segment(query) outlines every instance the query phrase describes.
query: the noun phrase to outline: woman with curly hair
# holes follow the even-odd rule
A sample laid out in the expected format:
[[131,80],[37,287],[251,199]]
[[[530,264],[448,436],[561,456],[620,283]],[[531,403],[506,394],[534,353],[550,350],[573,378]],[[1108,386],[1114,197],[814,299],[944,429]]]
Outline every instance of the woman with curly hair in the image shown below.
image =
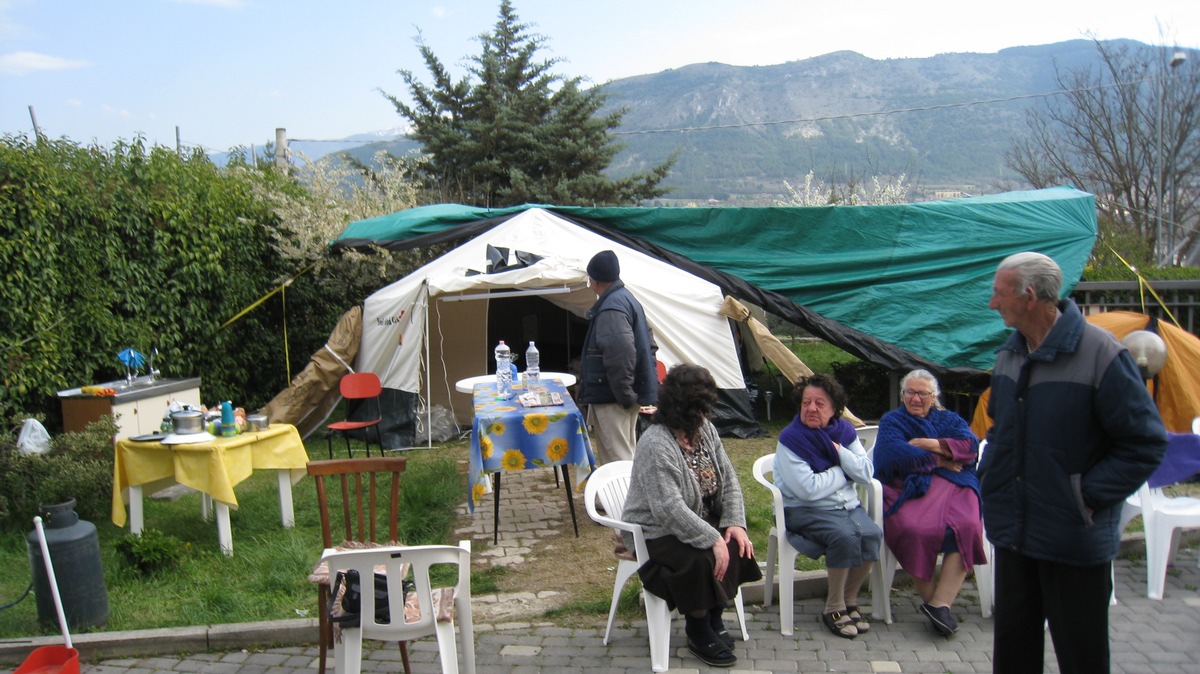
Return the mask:
[[[716,401],[717,386],[709,371],[697,365],[683,364],[671,368],[661,385],[653,425],[644,432],[638,443],[622,519],[643,526],[650,560],[638,570],[644,587],[685,616],[688,650],[708,665],[727,668],[738,662],[732,651],[735,643],[723,624],[722,614],[741,584],[762,578],[745,527],[744,503],[739,481],[714,425],[707,419]],[[633,548],[632,537],[626,534],[626,546]]]
[[838,382],[828,375],[814,374],[796,385],[798,412],[794,420],[780,434],[773,468],[774,482],[782,493],[788,541],[801,553],[814,559],[825,555],[828,581],[826,602],[821,619],[826,628],[839,637],[852,638],[869,630],[870,625],[858,607],[858,594],[874,562],[878,561],[883,533],[861,506],[854,484],[869,484],[872,477],[872,464],[850,423],[842,417],[846,404],[846,393]]

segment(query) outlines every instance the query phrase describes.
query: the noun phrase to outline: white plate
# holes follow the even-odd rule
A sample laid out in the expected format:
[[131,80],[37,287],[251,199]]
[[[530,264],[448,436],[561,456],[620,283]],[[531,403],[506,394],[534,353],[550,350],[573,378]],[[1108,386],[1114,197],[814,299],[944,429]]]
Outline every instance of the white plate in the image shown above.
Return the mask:
[[214,436],[206,432],[187,434],[182,435],[173,433],[166,436],[161,442],[163,445],[184,444],[192,444],[210,442],[216,439]]

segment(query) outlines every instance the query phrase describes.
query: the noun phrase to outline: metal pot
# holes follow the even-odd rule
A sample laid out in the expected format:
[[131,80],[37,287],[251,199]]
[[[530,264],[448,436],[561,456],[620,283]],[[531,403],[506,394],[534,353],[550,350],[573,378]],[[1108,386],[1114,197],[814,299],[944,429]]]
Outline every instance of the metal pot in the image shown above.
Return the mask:
[[268,416],[265,414],[251,414],[246,417],[247,426],[249,431],[260,431],[267,430],[270,424]]
[[171,420],[174,433],[180,435],[195,434],[204,432],[204,422],[202,413],[197,410],[184,410],[171,413]]

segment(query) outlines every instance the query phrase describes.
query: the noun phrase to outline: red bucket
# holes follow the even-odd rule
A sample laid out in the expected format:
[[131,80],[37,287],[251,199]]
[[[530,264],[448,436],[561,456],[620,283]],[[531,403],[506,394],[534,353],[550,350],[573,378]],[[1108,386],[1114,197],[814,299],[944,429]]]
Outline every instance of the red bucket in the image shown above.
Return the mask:
[[65,646],[44,646],[34,650],[18,668],[12,674],[80,674],[79,655],[76,649]]

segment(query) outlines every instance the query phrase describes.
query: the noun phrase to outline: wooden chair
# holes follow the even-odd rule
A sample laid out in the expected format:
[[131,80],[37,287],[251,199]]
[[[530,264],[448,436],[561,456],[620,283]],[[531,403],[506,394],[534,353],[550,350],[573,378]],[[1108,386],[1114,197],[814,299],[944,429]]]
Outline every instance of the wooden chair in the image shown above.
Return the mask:
[[[307,462],[307,473],[315,482],[320,513],[323,550],[320,561],[310,578],[318,587],[319,643],[319,674],[325,674],[327,653],[333,642],[333,627],[328,615],[332,577],[325,559],[329,556],[348,549],[368,549],[398,544],[399,476],[406,468],[406,457],[373,458],[369,457]],[[400,641],[400,647],[405,673],[411,672],[406,642]],[[387,538],[383,539],[378,524],[378,515],[386,508]],[[331,495],[326,483],[327,478],[339,485]],[[379,484],[390,477],[390,482]]]
[[[348,373],[340,380],[340,394],[347,400],[361,400],[374,402],[373,412],[367,420],[345,420],[327,425],[329,458],[333,459],[332,447],[333,435],[338,432],[345,438],[347,449],[347,455],[350,455],[350,432],[368,428],[374,428],[380,448],[380,455],[383,456],[383,447],[379,425],[382,419],[379,397],[382,392],[381,382],[376,374],[370,372]],[[364,434],[367,457],[371,456],[368,436]]]

